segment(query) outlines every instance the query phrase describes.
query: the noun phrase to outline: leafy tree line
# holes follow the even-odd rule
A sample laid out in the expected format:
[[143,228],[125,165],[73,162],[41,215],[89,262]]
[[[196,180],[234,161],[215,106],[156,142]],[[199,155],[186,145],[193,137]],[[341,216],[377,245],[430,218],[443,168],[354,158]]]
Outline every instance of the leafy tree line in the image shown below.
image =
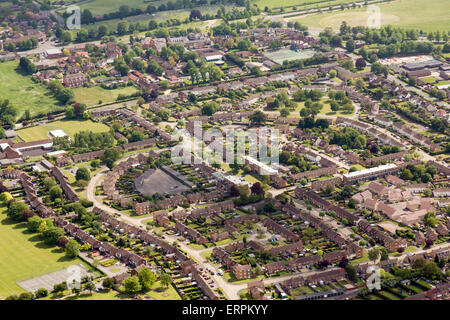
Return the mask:
[[6,44],[5,43],[4,49],[9,52],[24,51],[30,50],[36,48],[38,44],[38,40],[35,38],[29,38],[31,39],[20,41],[16,42],[18,43],[10,42]]
[[83,151],[87,152],[100,150],[114,146],[115,142],[114,135],[110,132],[103,132],[95,133],[91,131],[82,131],[75,134],[74,138],[70,140],[65,137],[59,138],[55,138],[54,142],[57,147],[63,149],[77,149],[77,151]]

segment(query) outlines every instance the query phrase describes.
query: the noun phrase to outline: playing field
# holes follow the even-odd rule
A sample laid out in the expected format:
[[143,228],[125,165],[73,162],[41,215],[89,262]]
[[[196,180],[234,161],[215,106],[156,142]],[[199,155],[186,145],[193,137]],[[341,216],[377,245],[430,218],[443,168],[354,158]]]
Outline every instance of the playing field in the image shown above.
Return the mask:
[[316,51],[312,49],[310,50],[303,50],[299,52],[287,49],[282,49],[277,51],[264,53],[264,56],[273,61],[279,64],[282,64],[284,60],[290,61],[294,60],[310,58],[314,55]]
[[75,101],[87,105],[88,107],[98,105],[101,100],[102,105],[103,104],[112,102],[116,101],[119,94],[126,95],[130,95],[135,93],[139,90],[133,86],[129,86],[121,88],[109,90],[97,86],[93,87],[87,88],[83,87],[75,88],[73,90],[75,97]]
[[50,247],[41,241],[38,235],[28,233],[24,223],[18,224],[11,222],[4,213],[4,206],[0,210],[0,298],[4,298],[12,294],[24,292],[24,289],[17,285],[17,282],[29,279],[66,268],[71,265],[83,263],[80,259],[69,260],[65,257],[64,253],[54,247]]
[[40,84],[33,82],[29,76],[25,76],[18,73],[14,70],[18,67],[18,60],[0,63],[0,99],[8,99],[12,105],[16,107],[18,115],[18,118],[24,114],[25,110],[29,109],[32,116],[42,113],[44,114],[56,110],[63,110],[63,107],[57,105],[57,101],[46,87]]
[[49,133],[50,131],[60,129],[64,131],[68,135],[72,137],[77,133],[81,131],[104,132],[108,131],[109,127],[101,123],[94,122],[90,120],[83,121],[67,120],[57,121],[51,122],[37,126],[31,127],[16,131],[19,137],[26,142],[31,141],[41,140],[50,138]]
[[[420,29],[424,31],[450,31],[450,8],[448,0],[430,0],[426,1],[420,0],[399,0],[391,3],[377,5],[380,10],[381,25],[391,25],[411,29]],[[321,28],[330,27],[337,30],[344,20],[351,26],[366,26],[370,20],[371,15],[365,7],[360,9],[353,9],[342,11],[337,11],[330,13],[313,14],[308,16],[291,18],[287,19],[290,21],[297,21],[308,26]]]

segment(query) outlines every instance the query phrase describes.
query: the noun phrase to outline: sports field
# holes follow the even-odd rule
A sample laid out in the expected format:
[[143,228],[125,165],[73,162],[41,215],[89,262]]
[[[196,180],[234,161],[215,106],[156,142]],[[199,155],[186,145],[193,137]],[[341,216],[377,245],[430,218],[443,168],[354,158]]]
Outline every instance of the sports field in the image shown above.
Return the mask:
[[38,83],[33,82],[29,76],[22,75],[16,72],[16,68],[18,67],[18,60],[17,60],[0,63],[0,99],[8,99],[12,105],[16,107],[19,118],[26,110],[30,110],[31,116],[41,113],[47,113],[54,110],[62,110],[63,108],[57,105],[58,103],[49,90],[44,86]]
[[303,50],[299,52],[287,49],[282,49],[277,51],[264,53],[264,56],[269,59],[279,64],[282,64],[284,60],[290,61],[294,60],[310,58],[314,55],[316,51],[312,49],[310,50]]
[[[450,8],[448,0],[430,0],[426,1],[420,0],[398,0],[391,3],[377,5],[380,9],[381,25],[391,25],[411,29],[420,29],[427,32],[434,31],[450,31]],[[330,27],[337,30],[344,20],[351,26],[366,26],[371,15],[365,7],[360,9],[353,9],[328,13],[314,14],[302,17],[297,17],[286,19],[290,21],[298,21],[303,24],[313,27],[321,28]]]
[[16,131],[19,137],[26,142],[39,140],[46,139],[50,138],[49,133],[50,131],[60,129],[64,131],[68,136],[74,137],[75,133],[82,131],[105,132],[109,130],[109,127],[101,123],[94,122],[90,120],[83,121],[69,120],[63,120],[51,122],[37,126],[31,127]]
[[4,298],[12,294],[20,293],[25,291],[16,283],[18,282],[66,268],[71,265],[78,264],[84,264],[80,259],[67,259],[64,253],[52,246],[50,247],[41,241],[38,235],[28,233],[24,223],[17,224],[10,221],[4,213],[6,207],[0,207],[0,298]]
[[98,105],[100,100],[103,104],[116,101],[119,94],[125,95],[129,95],[137,92],[138,90],[136,87],[132,86],[108,90],[109,89],[104,89],[98,86],[88,88],[82,87],[72,89],[74,93],[75,97],[75,101],[87,105],[88,107]]

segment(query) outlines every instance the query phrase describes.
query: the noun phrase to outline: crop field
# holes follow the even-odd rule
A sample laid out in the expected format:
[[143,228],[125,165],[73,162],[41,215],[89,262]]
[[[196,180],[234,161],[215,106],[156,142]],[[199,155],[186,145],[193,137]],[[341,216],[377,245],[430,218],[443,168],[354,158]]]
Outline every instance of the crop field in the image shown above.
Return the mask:
[[16,283],[25,280],[66,268],[71,265],[83,263],[78,259],[67,259],[64,253],[55,247],[47,245],[41,241],[38,235],[28,233],[25,223],[21,223],[17,224],[10,221],[4,212],[6,207],[0,207],[0,298],[2,298],[25,291]]
[[90,120],[84,121],[60,120],[62,121],[57,121],[51,122],[37,126],[31,127],[16,131],[19,137],[26,142],[40,140],[49,138],[49,132],[53,130],[61,129],[68,135],[73,138],[76,133],[81,131],[104,132],[108,131],[109,127],[101,123],[94,122]]
[[62,107],[57,105],[58,103],[56,99],[48,89],[41,84],[33,82],[30,77],[19,74],[16,70],[18,66],[18,60],[0,63],[0,99],[8,99],[13,106],[17,109],[17,118],[24,114],[25,110],[30,110],[31,117],[41,113],[47,113],[56,110],[62,110]]
[[[380,8],[381,16],[381,25],[387,25],[389,24],[394,26],[411,29],[420,29],[427,32],[434,31],[450,31],[450,7],[447,0],[428,0],[425,5],[423,0],[399,0],[391,3],[376,5]],[[297,18],[289,21],[297,21],[308,26],[321,28],[330,27],[337,30],[342,22],[345,21],[351,26],[366,25],[371,14],[367,12],[367,8],[361,8],[329,13],[314,14]]]
[[102,105],[103,104],[112,102],[116,101],[119,94],[125,95],[129,95],[137,92],[139,90],[133,86],[129,86],[121,88],[113,89],[104,89],[98,86],[90,87],[91,88],[81,87],[72,89],[75,96],[75,101],[80,103],[85,104],[89,107],[93,106],[98,105],[101,100]]

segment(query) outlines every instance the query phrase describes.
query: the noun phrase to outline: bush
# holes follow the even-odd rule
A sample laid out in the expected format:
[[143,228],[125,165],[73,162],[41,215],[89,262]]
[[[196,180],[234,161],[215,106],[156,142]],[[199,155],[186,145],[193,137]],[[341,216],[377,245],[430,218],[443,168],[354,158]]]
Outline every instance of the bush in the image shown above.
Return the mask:
[[37,299],[42,298],[48,296],[49,293],[47,289],[43,288],[38,289],[35,293],[35,298]]

